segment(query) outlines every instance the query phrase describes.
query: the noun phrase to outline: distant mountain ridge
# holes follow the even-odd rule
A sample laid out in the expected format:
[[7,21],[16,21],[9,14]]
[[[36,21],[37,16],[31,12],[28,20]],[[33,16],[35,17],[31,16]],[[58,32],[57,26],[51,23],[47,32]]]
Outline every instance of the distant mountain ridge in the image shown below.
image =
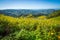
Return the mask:
[[53,9],[40,9],[36,10],[28,9],[7,9],[5,10],[0,10],[0,14],[3,14],[16,17],[23,16],[25,16],[31,14],[35,16],[43,15],[47,15],[57,10]]

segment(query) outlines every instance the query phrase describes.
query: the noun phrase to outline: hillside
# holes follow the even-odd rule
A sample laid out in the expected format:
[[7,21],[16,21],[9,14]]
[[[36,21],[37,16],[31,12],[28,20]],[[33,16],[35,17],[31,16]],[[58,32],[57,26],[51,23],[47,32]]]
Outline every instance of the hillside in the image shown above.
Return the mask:
[[[9,16],[8,16],[1,14],[0,15],[0,40],[59,40],[60,38],[60,16],[55,17],[48,19],[47,20],[46,16],[40,16],[36,18],[34,17],[21,17],[17,18]],[[38,19],[37,20],[37,18],[38,18]]]

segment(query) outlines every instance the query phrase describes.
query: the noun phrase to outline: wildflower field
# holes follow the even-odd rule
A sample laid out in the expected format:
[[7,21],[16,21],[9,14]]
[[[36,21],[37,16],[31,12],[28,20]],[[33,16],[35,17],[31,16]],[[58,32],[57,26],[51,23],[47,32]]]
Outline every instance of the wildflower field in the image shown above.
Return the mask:
[[0,14],[0,40],[60,40],[60,16],[55,17],[53,18],[49,18],[49,19],[45,16],[41,16],[34,18],[36,17],[20,17],[16,18],[9,16],[5,16],[7,15]]

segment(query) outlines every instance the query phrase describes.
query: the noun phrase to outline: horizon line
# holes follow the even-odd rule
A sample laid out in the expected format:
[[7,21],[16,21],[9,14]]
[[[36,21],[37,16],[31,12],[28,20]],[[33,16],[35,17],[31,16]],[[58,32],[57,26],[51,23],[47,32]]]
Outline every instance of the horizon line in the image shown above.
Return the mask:
[[[60,8],[45,8],[48,9],[60,9]],[[40,10],[38,9],[28,9],[31,10]],[[1,10],[8,10],[8,8],[6,9],[0,9]],[[18,9],[18,8],[15,10],[20,10],[22,8]],[[16,8],[11,8],[14,9]]]

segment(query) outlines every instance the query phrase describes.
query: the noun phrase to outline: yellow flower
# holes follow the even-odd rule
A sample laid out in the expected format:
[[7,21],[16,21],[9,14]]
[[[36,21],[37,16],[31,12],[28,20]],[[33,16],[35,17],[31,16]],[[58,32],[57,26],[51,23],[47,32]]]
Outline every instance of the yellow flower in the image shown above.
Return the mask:
[[52,31],[51,35],[55,34],[53,33]]
[[56,36],[59,38],[60,40],[60,36]]

